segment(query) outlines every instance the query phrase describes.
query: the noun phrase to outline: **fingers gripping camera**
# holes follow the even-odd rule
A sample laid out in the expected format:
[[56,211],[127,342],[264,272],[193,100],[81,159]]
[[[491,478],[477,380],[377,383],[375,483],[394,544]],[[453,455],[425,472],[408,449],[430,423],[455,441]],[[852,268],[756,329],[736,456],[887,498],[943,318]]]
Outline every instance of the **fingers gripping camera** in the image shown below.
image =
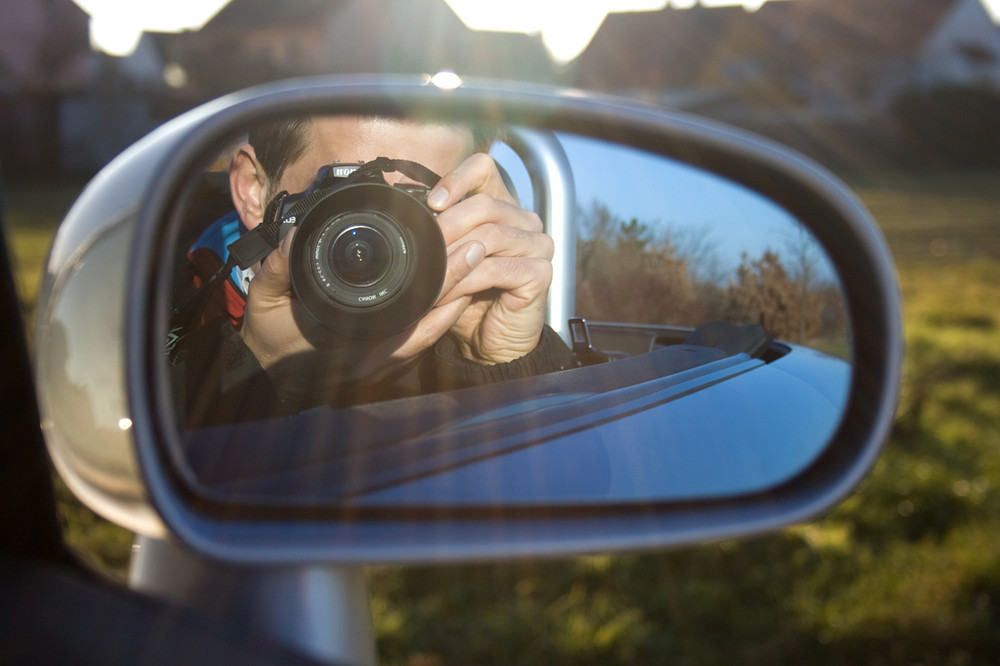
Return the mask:
[[[427,193],[440,177],[416,162],[380,158],[362,165],[329,165],[320,169],[312,186],[295,196],[280,192],[269,204],[264,223],[229,247],[241,267],[251,266],[273,249],[293,226],[297,228],[290,252],[291,288],[309,315],[324,327],[344,337],[363,339],[385,338],[411,327],[434,306],[444,281],[447,259],[445,243],[433,211],[424,204]],[[388,185],[384,173],[399,172],[424,185]]]

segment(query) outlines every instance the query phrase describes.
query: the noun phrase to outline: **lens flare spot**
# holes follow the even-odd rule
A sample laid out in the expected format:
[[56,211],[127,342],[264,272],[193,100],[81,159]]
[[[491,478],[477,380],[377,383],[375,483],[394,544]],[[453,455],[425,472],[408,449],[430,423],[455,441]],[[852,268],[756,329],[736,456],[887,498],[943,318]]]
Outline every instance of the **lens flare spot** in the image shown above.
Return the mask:
[[440,89],[449,90],[459,88],[462,84],[462,79],[456,72],[444,70],[446,71],[441,71],[431,77],[431,83]]

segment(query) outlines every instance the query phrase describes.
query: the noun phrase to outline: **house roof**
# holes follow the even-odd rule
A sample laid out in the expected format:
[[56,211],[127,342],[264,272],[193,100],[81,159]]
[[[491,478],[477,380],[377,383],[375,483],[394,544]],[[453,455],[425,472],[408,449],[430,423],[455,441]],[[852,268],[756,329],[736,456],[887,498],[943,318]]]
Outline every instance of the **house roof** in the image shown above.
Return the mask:
[[796,2],[772,3],[768,8],[772,22],[784,29],[817,36],[834,47],[841,46],[841,50],[857,46],[867,52],[911,56],[919,51],[943,16],[959,0],[881,0],[875,3],[868,0],[840,0],[833,2],[822,0],[797,0]]
[[337,4],[332,0],[231,0],[202,28],[202,32],[209,34],[216,31],[244,30],[250,28],[262,29],[278,27],[292,27],[308,25],[330,10],[332,4]]
[[87,86],[93,73],[87,15],[70,0],[4,0],[0,30],[0,85],[23,91],[52,93],[78,90]]
[[699,6],[683,10],[668,8],[655,13],[622,13],[609,16],[575,67],[578,85],[613,90],[626,80],[641,82],[644,88],[681,87],[721,80],[726,62],[765,62],[779,70],[796,70],[805,76],[833,65],[854,63],[857,67],[889,57],[914,57],[945,13],[958,0],[837,0],[798,0],[787,2],[770,2],[752,14],[739,7],[709,9]]
[[442,0],[283,0],[234,0],[198,32],[158,36],[158,43],[168,60],[182,65],[190,74],[191,86],[184,94],[207,99],[239,88],[275,79],[323,73],[430,73],[451,68],[463,75],[553,82],[557,77],[538,37],[521,34],[471,31]]
[[554,69],[537,36],[469,30],[442,0],[233,0],[200,31],[163,44],[171,59],[204,71],[201,94],[211,96],[270,79],[318,73],[355,72],[431,72],[450,67],[461,74],[559,83],[600,90],[673,91],[713,87],[778,105],[800,101],[815,93],[846,99],[867,99],[878,82],[872,64],[915,58],[944,15],[958,0],[800,0],[768,3],[752,14],[739,7],[673,9],[651,12],[610,14],[584,54],[562,71]]

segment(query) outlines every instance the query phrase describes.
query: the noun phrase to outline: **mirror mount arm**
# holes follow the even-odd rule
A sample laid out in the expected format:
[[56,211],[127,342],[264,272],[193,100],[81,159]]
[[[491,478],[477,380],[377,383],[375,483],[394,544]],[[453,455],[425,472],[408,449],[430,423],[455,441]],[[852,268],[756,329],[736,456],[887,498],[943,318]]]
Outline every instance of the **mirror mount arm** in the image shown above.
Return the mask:
[[575,315],[576,229],[575,221],[576,209],[575,186],[569,161],[559,139],[551,132],[512,127],[507,142],[524,163],[530,178],[534,199],[534,208],[542,220],[545,232],[552,237],[555,244],[555,252],[552,260],[553,274],[548,303],[547,322],[567,343],[571,345],[571,334],[568,328],[568,320]]
[[[378,663],[367,584],[363,567],[322,563],[287,567],[233,565],[201,557],[172,542],[139,535],[135,543],[129,574],[129,587],[145,594],[197,610],[210,615],[225,612],[229,623],[249,635],[254,635],[287,649],[298,652],[321,663],[372,666]],[[220,608],[221,601],[237,595],[244,601],[237,610]]]

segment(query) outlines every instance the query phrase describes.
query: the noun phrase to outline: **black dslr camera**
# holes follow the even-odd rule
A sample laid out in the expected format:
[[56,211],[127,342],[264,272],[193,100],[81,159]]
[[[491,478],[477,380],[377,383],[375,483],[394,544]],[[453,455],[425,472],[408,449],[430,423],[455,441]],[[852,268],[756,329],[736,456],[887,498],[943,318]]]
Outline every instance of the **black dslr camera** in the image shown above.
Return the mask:
[[[360,165],[329,164],[321,169],[311,187],[296,195],[280,194],[269,204],[263,223],[228,248],[239,266],[248,267],[264,258],[293,226],[297,228],[289,259],[293,292],[311,316],[324,327],[343,336],[361,339],[380,339],[402,331],[416,323],[436,302],[446,274],[446,247],[434,213],[425,204],[426,194],[440,178],[426,167],[410,161],[382,158]],[[388,185],[384,173],[400,172],[422,185]]]

